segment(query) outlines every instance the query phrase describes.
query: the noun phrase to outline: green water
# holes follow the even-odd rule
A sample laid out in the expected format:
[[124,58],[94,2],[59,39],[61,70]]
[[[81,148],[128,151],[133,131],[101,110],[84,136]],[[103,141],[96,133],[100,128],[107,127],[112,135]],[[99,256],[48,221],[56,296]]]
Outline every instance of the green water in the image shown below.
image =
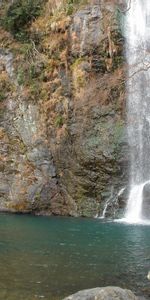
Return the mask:
[[65,296],[81,289],[99,286],[116,285],[125,288],[130,288],[138,294],[143,294],[148,298],[150,295],[150,283],[147,279],[146,276],[150,267],[150,226],[145,226],[125,225],[116,223],[102,222],[99,220],[46,217],[41,217],[14,215],[2,215],[0,217],[0,300],[31,300],[38,299],[55,300],[61,299]]

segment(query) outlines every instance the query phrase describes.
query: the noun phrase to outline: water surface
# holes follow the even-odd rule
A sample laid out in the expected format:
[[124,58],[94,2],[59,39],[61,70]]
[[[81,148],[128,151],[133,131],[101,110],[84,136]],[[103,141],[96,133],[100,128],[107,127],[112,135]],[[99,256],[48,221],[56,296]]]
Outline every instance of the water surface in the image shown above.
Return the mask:
[[91,288],[99,286],[116,285],[125,288],[129,288],[138,294],[143,294],[148,298],[150,295],[150,284],[146,278],[147,274],[150,269],[150,227],[120,224],[109,222],[103,222],[99,220],[47,217],[39,217],[19,215],[2,215],[0,217],[0,300],[33,300],[37,299],[54,300],[63,299],[63,297],[84,288]]

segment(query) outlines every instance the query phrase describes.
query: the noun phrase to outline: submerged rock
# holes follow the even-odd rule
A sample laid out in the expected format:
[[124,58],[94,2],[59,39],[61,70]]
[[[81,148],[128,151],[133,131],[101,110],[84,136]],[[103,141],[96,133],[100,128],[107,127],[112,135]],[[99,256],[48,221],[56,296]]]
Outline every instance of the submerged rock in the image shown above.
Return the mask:
[[113,287],[109,286],[111,287],[106,287],[96,288],[80,291],[64,299],[65,300],[138,300],[138,299],[130,290],[124,289],[117,287]]

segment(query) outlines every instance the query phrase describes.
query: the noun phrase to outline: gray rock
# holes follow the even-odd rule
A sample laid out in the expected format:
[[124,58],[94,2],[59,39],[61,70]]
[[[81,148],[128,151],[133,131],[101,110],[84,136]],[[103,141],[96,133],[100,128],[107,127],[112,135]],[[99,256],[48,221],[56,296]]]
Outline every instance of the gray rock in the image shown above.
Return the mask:
[[113,287],[109,286],[111,287],[105,287],[97,288],[86,290],[80,291],[75,294],[68,297],[63,300],[136,300],[138,299],[130,290],[124,289],[117,287]]
[[150,184],[148,183],[144,186],[143,191],[143,200],[142,213],[143,217],[146,217],[144,218],[149,219],[150,217],[150,200],[149,202],[150,198]]
[[7,51],[4,51],[1,47],[0,50],[0,60],[4,61],[5,66],[6,70],[12,80],[13,76],[14,78],[14,74],[13,59],[13,55],[11,52]]
[[16,116],[14,119],[14,123],[15,127],[23,141],[25,145],[29,145],[30,146],[36,141],[39,136],[40,124],[39,126],[40,120],[39,111],[37,106],[33,104],[30,103],[30,104],[27,103],[22,101],[19,105],[18,109],[16,112]]
[[101,41],[102,41],[103,36],[102,29],[102,21],[101,23],[102,14],[99,5],[89,5],[84,9],[77,12],[74,17],[72,27],[71,25],[72,46],[72,51],[75,55],[79,54],[83,55],[90,52],[92,49],[99,46]]

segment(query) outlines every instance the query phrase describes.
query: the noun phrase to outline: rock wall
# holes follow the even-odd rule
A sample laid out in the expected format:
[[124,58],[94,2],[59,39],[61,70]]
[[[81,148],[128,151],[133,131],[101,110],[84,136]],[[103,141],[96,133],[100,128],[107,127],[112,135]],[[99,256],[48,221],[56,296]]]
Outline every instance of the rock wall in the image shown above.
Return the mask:
[[[0,134],[1,138],[0,157],[0,210],[19,212],[32,212],[38,214],[47,214],[81,216],[90,216],[101,215],[106,201],[109,201],[107,215],[113,215],[120,206],[124,206],[124,197],[119,199],[117,195],[120,189],[126,186],[127,180],[128,150],[125,127],[125,108],[124,75],[125,65],[123,59],[123,40],[117,22],[115,5],[107,1],[90,1],[76,7],[71,6],[71,15],[66,13],[70,8],[60,1],[48,1],[46,10],[36,21],[32,23],[30,28],[32,44],[32,48],[25,52],[25,45],[15,41],[10,35],[2,30],[3,46],[0,51],[1,89],[5,89],[5,94],[1,93],[0,110]],[[32,76],[32,84],[24,82],[23,77]],[[35,44],[35,37],[43,36],[38,45]],[[27,55],[26,64],[24,56]],[[21,48],[23,53],[19,54]]]

